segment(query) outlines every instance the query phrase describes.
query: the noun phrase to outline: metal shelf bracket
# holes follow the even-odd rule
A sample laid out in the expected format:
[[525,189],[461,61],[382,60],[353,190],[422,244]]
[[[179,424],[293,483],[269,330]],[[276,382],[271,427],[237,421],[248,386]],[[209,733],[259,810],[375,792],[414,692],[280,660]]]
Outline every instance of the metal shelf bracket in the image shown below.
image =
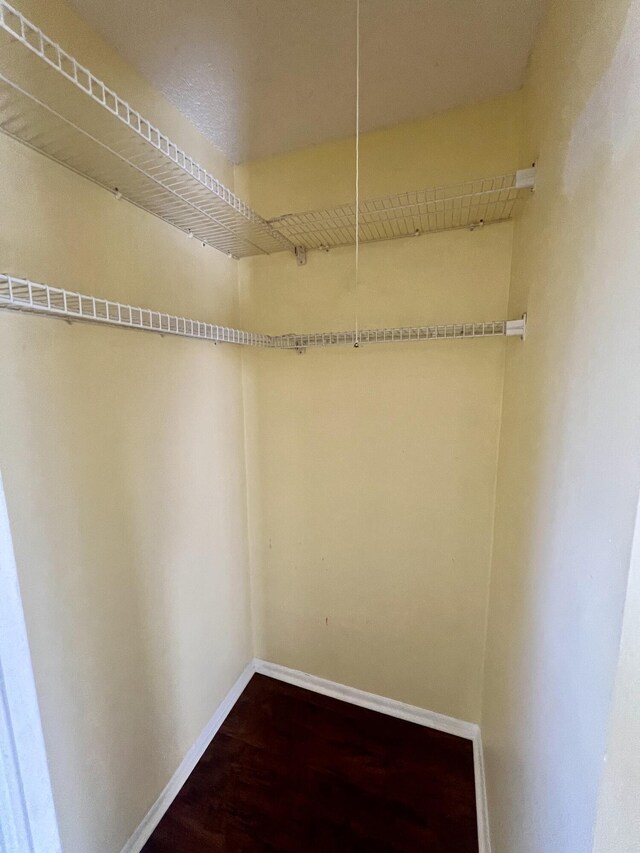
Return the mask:
[[532,191],[535,189],[536,171],[535,165],[529,168],[517,170],[516,174],[515,185],[516,189],[531,189]]
[[519,337],[524,341],[526,337],[527,315],[525,312],[520,320],[507,321],[505,334],[508,336],[515,336]]

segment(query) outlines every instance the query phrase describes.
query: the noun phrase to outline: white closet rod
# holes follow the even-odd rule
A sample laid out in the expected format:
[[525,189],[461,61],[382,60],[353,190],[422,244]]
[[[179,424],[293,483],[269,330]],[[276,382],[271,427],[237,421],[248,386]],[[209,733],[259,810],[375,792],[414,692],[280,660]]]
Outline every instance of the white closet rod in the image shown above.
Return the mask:
[[[356,339],[356,330],[298,335],[294,334],[274,336],[250,332],[195,320],[62,289],[8,275],[0,275],[0,308],[41,314],[64,319],[98,323],[159,333],[257,347],[303,350],[309,347],[322,347],[353,344]],[[519,320],[404,327],[367,330],[358,330],[357,335],[360,343],[397,343],[449,339],[506,336],[517,336],[524,339],[526,328],[526,316]]]

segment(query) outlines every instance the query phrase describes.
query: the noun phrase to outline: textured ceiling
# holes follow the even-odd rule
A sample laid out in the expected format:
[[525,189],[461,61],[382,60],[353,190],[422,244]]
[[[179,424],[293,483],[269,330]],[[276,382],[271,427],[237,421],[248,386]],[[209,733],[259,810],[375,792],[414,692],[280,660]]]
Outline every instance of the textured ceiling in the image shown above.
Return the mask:
[[[351,135],[354,129],[355,46],[355,0],[108,0],[69,0],[70,4],[235,163]],[[510,91],[519,88],[545,0],[361,0],[361,130],[373,130]]]

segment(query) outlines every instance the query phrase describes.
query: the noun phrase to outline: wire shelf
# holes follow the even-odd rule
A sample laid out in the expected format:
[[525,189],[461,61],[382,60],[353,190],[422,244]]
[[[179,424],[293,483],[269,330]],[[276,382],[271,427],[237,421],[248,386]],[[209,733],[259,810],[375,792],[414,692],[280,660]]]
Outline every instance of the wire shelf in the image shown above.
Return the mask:
[[[361,202],[359,206],[359,241],[370,242],[464,228],[474,228],[507,220],[513,216],[518,201],[529,193],[533,186],[533,170],[524,170],[504,175],[478,179],[460,184],[401,193]],[[355,204],[347,204],[335,208],[289,214],[270,220],[291,242],[307,249],[324,249],[353,244],[355,240]]]
[[288,349],[305,349],[309,347],[324,347],[340,345],[360,345],[384,343],[397,343],[420,342],[437,340],[522,335],[524,331],[523,321],[494,321],[492,322],[387,328],[367,330],[320,333],[314,334],[276,336],[271,338],[270,346]]
[[290,242],[108,87],[4,0],[0,0],[0,129],[10,135],[206,243],[234,257],[240,257],[295,249]]
[[199,321],[46,285],[10,275],[0,275],[0,308],[39,314],[65,319],[97,323],[158,333],[255,347],[302,350],[311,347],[325,347],[356,344],[397,343],[504,336],[525,337],[526,318],[520,320],[405,327],[307,334],[270,335],[251,332]]
[[150,309],[121,303],[58,288],[12,276],[0,275],[0,308],[42,314],[70,320],[77,320],[173,335],[259,347],[271,346],[271,338],[267,335],[257,334],[168,314]]
[[[282,251],[297,252],[298,263],[304,263],[304,250],[330,248],[355,242],[355,208],[352,203],[329,209],[287,214],[267,222],[102,82],[8,3],[0,0],[0,130],[24,143],[211,246],[236,258]],[[363,243],[461,228],[474,228],[512,218],[517,202],[533,187],[533,176],[519,180],[528,170],[454,185],[408,192],[362,202],[359,211],[359,238]]]

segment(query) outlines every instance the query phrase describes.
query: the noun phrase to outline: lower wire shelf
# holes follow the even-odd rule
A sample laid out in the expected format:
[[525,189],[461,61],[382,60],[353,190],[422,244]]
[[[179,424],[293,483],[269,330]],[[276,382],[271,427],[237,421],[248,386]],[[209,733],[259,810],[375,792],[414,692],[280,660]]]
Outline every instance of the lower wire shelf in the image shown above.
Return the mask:
[[66,319],[141,330],[164,335],[172,335],[254,347],[284,349],[301,351],[311,347],[351,346],[381,343],[403,343],[438,340],[507,336],[517,336],[524,340],[526,329],[526,315],[521,320],[446,324],[303,334],[270,335],[251,332],[182,317],[63,289],[5,274],[0,274],[0,308]]

